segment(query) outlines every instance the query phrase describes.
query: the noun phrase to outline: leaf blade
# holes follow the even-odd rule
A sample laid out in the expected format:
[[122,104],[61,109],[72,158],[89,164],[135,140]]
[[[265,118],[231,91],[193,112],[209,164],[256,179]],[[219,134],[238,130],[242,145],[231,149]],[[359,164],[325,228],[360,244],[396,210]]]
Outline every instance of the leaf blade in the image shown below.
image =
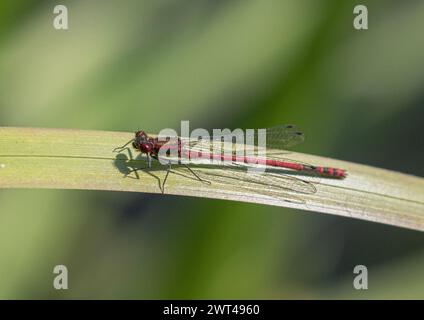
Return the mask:
[[[132,139],[133,133],[120,132],[3,127],[0,131],[0,188],[55,188],[123,191],[155,193],[161,193],[159,185],[165,174],[165,168],[157,164],[148,172],[139,171],[125,178],[132,168],[145,165],[143,160],[130,147],[125,153],[117,154],[112,150]],[[418,230],[424,230],[424,178],[348,162],[299,153],[291,153],[290,158],[309,163],[342,168],[348,170],[348,178],[341,180],[324,178],[316,185],[317,193],[301,195],[305,203],[290,202],[277,198],[271,198],[252,189],[240,190],[236,184],[203,184],[194,179],[184,178],[175,174],[170,174],[165,193],[169,194],[231,200],[288,207],[333,214],[383,223]],[[218,172],[222,169],[199,169],[200,173],[210,170]]]

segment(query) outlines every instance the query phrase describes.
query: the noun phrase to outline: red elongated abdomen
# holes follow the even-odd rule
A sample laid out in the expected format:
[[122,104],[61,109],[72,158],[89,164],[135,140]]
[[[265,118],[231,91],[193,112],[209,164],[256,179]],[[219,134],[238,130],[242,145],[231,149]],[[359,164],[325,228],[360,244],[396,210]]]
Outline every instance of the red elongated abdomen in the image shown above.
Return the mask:
[[337,168],[329,167],[315,166],[291,162],[275,160],[266,160],[266,165],[268,166],[285,168],[292,169],[298,171],[314,172],[324,176],[339,178],[345,178],[347,174],[345,170]]
[[346,178],[346,170],[330,167],[315,166],[293,162],[276,160],[272,159],[266,159],[254,157],[250,157],[233,155],[224,155],[208,153],[188,152],[184,155],[192,159],[201,158],[215,160],[225,162],[230,162],[251,164],[255,164],[264,165],[269,167],[273,167],[284,168],[293,170],[317,173],[320,175],[332,177],[337,178]]

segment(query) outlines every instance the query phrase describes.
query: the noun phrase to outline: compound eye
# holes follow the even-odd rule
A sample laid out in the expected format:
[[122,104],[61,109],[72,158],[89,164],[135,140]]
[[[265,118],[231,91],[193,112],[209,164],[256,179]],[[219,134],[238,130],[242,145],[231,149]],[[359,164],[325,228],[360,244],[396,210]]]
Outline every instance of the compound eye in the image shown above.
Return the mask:
[[142,148],[144,152],[151,152],[152,149],[150,145],[146,143],[144,143],[143,145],[142,143]]

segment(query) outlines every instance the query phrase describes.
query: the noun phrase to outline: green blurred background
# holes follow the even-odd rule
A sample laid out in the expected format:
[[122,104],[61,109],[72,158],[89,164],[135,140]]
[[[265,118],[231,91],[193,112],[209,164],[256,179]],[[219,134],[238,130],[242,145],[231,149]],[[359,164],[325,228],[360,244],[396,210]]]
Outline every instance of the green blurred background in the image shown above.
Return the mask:
[[[295,123],[306,133],[306,142],[296,150],[395,170],[422,176],[424,159],[422,126],[424,113],[424,1],[418,1],[259,0],[207,1],[192,0],[144,1],[7,1],[0,2],[0,125],[130,131],[142,128],[152,133],[167,127],[179,129],[180,120],[190,120],[191,128],[264,127],[285,123]],[[424,233],[324,214],[224,201],[132,193],[64,190],[0,190],[0,298],[245,298],[258,299],[307,298],[424,298]],[[353,28],[353,6],[366,3],[369,11],[369,31],[358,31]],[[53,290],[53,266],[64,263],[69,269],[69,291]],[[353,290],[353,267],[358,264],[367,265],[369,272],[369,291]],[[58,4],[66,5],[69,12],[69,31],[58,31],[53,28],[53,7]]]

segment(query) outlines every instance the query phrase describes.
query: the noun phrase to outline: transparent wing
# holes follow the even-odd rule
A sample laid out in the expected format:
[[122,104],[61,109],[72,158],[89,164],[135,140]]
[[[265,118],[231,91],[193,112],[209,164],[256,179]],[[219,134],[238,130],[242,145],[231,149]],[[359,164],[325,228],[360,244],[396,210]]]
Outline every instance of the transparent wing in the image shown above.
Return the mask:
[[[191,169],[195,171],[201,178],[211,182],[212,184],[237,186],[240,192],[246,191],[284,201],[301,204],[306,203],[304,195],[314,194],[316,191],[314,184],[305,180],[299,178],[286,175],[265,172],[261,173],[250,172],[234,168],[223,170],[218,170],[212,167],[199,169],[191,166]],[[187,170],[181,167],[177,170]]]
[[290,148],[303,142],[305,138],[303,133],[294,125],[288,124],[290,125],[281,125],[273,127],[266,129],[266,145],[267,149],[271,149],[282,150]]
[[[294,125],[289,124],[287,125],[281,125],[261,130],[241,131],[235,130],[231,132],[228,131],[208,139],[191,139],[184,137],[181,140],[186,149],[199,152],[210,152],[212,149],[212,143],[224,142],[227,141],[236,143],[244,144],[256,149],[258,148],[258,142],[263,141],[262,135],[265,131],[266,135],[265,137],[266,143],[261,148],[280,150],[284,150],[292,147],[304,141],[304,134]],[[231,144],[221,143],[221,150],[226,150],[235,147]]]

